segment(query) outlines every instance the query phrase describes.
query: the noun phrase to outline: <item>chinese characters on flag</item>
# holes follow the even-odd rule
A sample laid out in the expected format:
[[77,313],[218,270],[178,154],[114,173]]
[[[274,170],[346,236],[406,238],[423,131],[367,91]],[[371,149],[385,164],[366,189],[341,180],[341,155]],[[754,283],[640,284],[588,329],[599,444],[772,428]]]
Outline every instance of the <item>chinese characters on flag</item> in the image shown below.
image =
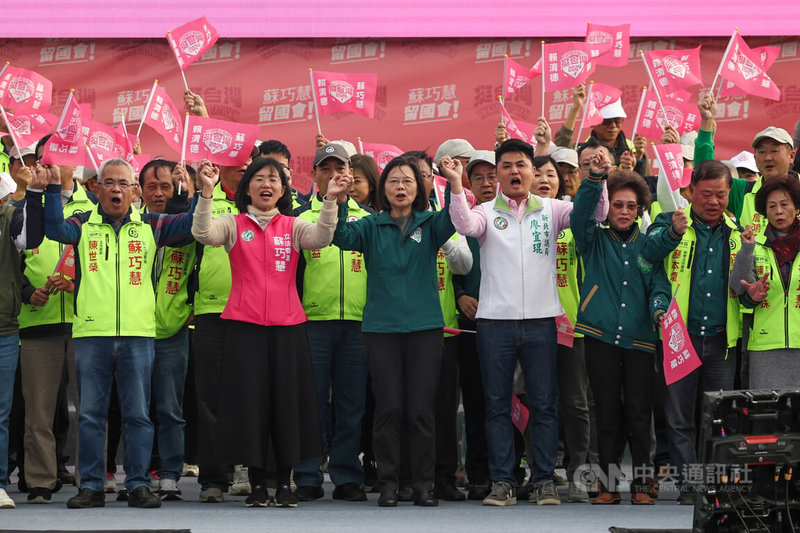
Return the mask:
[[682,147],[680,144],[658,144],[652,146],[656,154],[656,158],[659,162],[662,171],[667,179],[670,186],[671,190],[676,191],[688,185],[691,179],[692,169],[685,169],[684,166]]
[[673,298],[661,325],[663,349],[663,366],[666,384],[669,385],[687,376],[702,364],[693,347],[683,318],[679,309],[675,298]]
[[206,158],[213,163],[225,166],[240,166],[246,163],[250,156],[259,132],[259,126],[232,122],[190,115],[187,118],[186,130],[188,134],[186,159],[190,161],[199,161]]
[[701,75],[700,46],[693,49],[671,50],[655,50],[643,53],[643,58],[647,65],[660,96],[670,95],[682,89],[702,83]]
[[536,63],[531,69],[527,69],[517,62],[510,58],[506,58],[506,69],[504,81],[505,95],[509,95],[520,89],[531,79],[537,76],[541,75],[541,60]]
[[591,92],[591,99],[596,107],[600,109],[612,103],[621,98],[622,94],[621,90],[605,84],[599,83],[592,83]]
[[516,120],[512,119],[501,100],[500,105],[503,117],[503,121],[510,137],[520,139],[531,144],[535,144],[534,132],[536,128],[536,124]]
[[58,121],[58,117],[49,113],[33,113],[29,114],[7,114],[8,122],[8,126],[12,131],[14,139],[23,147],[33,145],[50,132]]
[[182,134],[183,126],[180,112],[164,89],[158,83],[154,83],[152,91],[143,115],[144,119],[144,123],[150,126],[160,134],[169,146],[178,152],[181,151]]
[[371,73],[343,73],[323,71],[312,71],[312,80],[314,93],[319,115],[342,112],[354,112],[370,118],[374,116],[375,101],[377,92],[377,74]]
[[[777,46],[761,46],[750,50],[753,54],[748,57],[754,57],[759,59],[764,73],[773,65],[780,55],[781,47]],[[743,96],[748,94],[733,82],[725,79],[724,68],[722,74],[723,79],[720,91],[720,98],[739,96]]]
[[660,138],[667,124],[671,125],[677,130],[679,135],[695,130],[699,127],[700,118],[696,107],[685,101],[676,98],[662,96],[661,100],[664,109],[662,110],[655,93],[652,89],[648,89],[645,95],[640,116],[636,129],[637,134],[650,138]]
[[395,145],[363,142],[360,144],[363,154],[370,156],[374,159],[380,171],[382,172],[386,165],[394,158],[403,154],[405,152]]
[[58,123],[56,130],[44,146],[44,152],[41,163],[46,164],[72,166],[83,166],[85,156],[84,139],[82,125],[81,109],[73,93],[71,92]]
[[52,100],[52,83],[46,78],[35,72],[9,65],[2,72],[0,79],[0,104],[5,108],[13,110],[15,114],[28,113],[45,113],[50,107]]
[[586,81],[595,70],[596,64],[591,58],[592,45],[582,42],[571,42],[544,44],[544,50],[543,73],[545,90],[552,91],[572,88]]
[[592,58],[596,58],[597,65],[616,67],[621,67],[627,65],[630,51],[630,24],[624,24],[616,26],[610,26],[588,23],[585,42],[591,46],[590,54]]
[[174,54],[181,70],[185,70],[189,65],[198,59],[209,49],[215,44],[219,37],[217,30],[209,23],[205,16],[187,23],[167,33],[167,39]]
[[733,38],[727,54],[722,60],[721,74],[726,81],[732,83],[737,87],[747,93],[773,100],[780,100],[780,90],[770,77],[766,73],[764,65],[766,57],[762,59],[762,55],[749,48],[737,31]]
[[54,270],[54,274],[60,274],[74,280],[76,275],[75,258],[75,254],[73,245],[67,245],[62,252],[58,262]]

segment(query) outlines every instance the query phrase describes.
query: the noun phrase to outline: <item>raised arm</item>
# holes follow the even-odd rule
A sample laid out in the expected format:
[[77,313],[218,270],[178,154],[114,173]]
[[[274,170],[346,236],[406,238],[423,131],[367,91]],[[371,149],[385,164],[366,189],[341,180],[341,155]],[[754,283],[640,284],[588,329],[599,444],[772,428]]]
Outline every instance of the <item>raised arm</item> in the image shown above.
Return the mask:
[[328,183],[328,189],[324,199],[320,216],[315,225],[300,218],[295,219],[293,227],[293,242],[301,248],[306,249],[318,249],[328,246],[332,242],[337,224],[337,212],[340,218],[346,220],[348,212],[347,199],[347,192],[352,178],[347,174],[334,176]]
[[[450,185],[449,203],[446,207],[455,230],[462,235],[475,237],[482,241],[486,232],[486,218],[483,210],[478,208],[471,210],[465,196],[460,174],[461,164],[458,160],[454,162],[447,156],[440,161],[440,170],[448,181]],[[452,168],[446,161],[453,163]]]
[[219,178],[219,171],[207,161],[203,161],[197,171],[197,177],[201,190],[194,213],[191,231],[196,240],[206,245],[224,245],[228,252],[236,242],[236,224],[234,215],[228,214],[212,219],[211,213],[213,201],[213,189]]

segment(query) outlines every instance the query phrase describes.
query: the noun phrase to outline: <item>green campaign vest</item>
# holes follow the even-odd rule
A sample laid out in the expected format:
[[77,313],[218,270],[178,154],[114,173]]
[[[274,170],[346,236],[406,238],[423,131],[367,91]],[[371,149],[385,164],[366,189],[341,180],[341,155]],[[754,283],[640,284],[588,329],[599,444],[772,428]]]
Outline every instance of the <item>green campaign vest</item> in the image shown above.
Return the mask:
[[10,158],[7,154],[3,152],[0,147],[0,172],[9,172],[10,168]]
[[[691,205],[684,208],[689,221],[689,225],[681,241],[677,246],[664,260],[664,267],[670,282],[673,295],[679,284],[681,287],[677,294],[678,306],[685,321],[688,321],[688,307],[694,256],[697,252],[696,247],[696,234],[692,226]],[[741,323],[738,296],[728,286],[726,304],[726,331],[728,347],[734,347],[741,334]],[[741,247],[740,234],[735,224],[727,215],[723,215],[725,224],[732,229],[728,243],[729,251],[729,274],[732,269],[736,255]]]
[[[457,329],[458,325],[457,311],[455,299],[455,291],[452,280],[452,275],[443,252],[440,248],[437,253],[437,283],[441,308],[444,321],[445,327]],[[454,234],[450,240],[457,240],[458,235]],[[444,333],[444,337],[450,337],[454,334]]]
[[[366,302],[366,292],[367,274],[362,253],[354,251],[345,251],[332,244],[322,249],[302,250],[306,264],[303,276],[303,293],[302,304],[309,321],[336,320],[347,320],[362,321],[364,306]],[[315,194],[310,201],[310,208],[300,213],[299,218],[314,223],[318,220],[323,203]],[[354,221],[370,215],[353,200],[348,199],[348,221]]]
[[132,336],[155,337],[155,298],[151,275],[156,252],[156,245],[151,225],[142,222],[139,211],[132,207],[129,221],[116,233],[111,225],[104,222],[98,208],[94,207],[87,222],[83,224],[77,252],[80,267],[79,286],[75,299],[75,314],[73,322],[73,338],[93,336]]
[[663,209],[658,201],[653,201],[650,206],[649,213],[651,221],[655,221],[656,217],[663,212]]
[[764,178],[760,177],[756,182],[750,192],[745,194],[743,200],[743,205],[740,220],[741,226],[745,227],[749,225],[753,226],[754,235],[758,236],[764,234],[768,221],[759,213],[755,209],[755,194],[759,191],[763,184]]
[[789,286],[785,288],[773,250],[766,245],[766,237],[762,235],[757,237],[753,256],[758,278],[768,275],[770,287],[766,297],[753,311],[753,324],[748,343],[748,350],[800,349],[800,256],[793,261],[789,282]]
[[193,242],[182,247],[163,247],[157,251],[157,265],[161,266],[155,270],[158,274],[156,282],[156,305],[155,309],[156,331],[156,339],[164,339],[173,336],[182,328],[190,316],[192,309],[188,302],[188,281],[196,261],[196,243]]
[[[580,300],[580,290],[578,280],[578,267],[581,260],[577,252],[573,233],[568,227],[559,233],[556,246],[556,282],[558,295],[563,308],[574,328],[577,320],[578,307]],[[575,332],[575,338],[581,338],[585,336],[581,333]]]
[[[228,254],[222,245],[214,246],[204,245],[203,253],[198,270],[198,288],[194,300],[194,309],[196,314],[203,314],[222,313],[229,297],[231,286],[231,277],[230,262]],[[226,195],[219,182],[215,187],[213,192],[212,213],[212,219],[227,213],[239,214],[233,201],[227,199]]]
[[[54,324],[69,323],[73,322],[74,306],[74,295],[61,291],[56,295],[50,297],[44,306],[37,306],[29,304],[22,304],[19,317],[20,328]],[[35,288],[41,287],[46,284],[48,276],[52,275],[66,245],[50,240],[45,237],[40,246],[32,250],[25,250],[25,267],[24,274]],[[79,186],[73,194],[72,200],[64,206],[63,210],[65,218],[75,214],[92,210],[95,206],[88,198],[83,188]]]

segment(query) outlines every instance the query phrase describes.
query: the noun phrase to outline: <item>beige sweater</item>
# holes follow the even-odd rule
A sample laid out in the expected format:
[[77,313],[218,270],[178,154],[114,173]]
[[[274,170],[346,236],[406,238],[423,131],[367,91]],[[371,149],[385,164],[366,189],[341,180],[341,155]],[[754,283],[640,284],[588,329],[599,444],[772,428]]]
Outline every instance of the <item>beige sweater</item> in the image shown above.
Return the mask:
[[[198,242],[208,245],[223,245],[229,253],[238,238],[234,214],[226,214],[212,219],[211,214],[213,199],[205,198],[201,196],[198,200],[193,219],[192,233]],[[315,224],[299,218],[294,218],[292,230],[292,240],[294,248],[298,251],[302,249],[318,249],[328,246],[332,241],[337,223],[338,206],[336,200],[324,200],[320,216]],[[265,212],[257,209],[252,205],[248,205],[248,215],[254,218],[263,229],[277,212],[277,208]]]

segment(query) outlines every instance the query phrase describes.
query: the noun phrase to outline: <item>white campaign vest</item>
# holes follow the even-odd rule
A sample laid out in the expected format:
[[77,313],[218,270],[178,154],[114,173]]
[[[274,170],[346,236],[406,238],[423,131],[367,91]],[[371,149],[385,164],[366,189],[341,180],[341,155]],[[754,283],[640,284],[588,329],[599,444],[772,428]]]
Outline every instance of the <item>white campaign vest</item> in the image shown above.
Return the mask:
[[487,218],[487,230],[481,249],[481,278],[479,302],[476,318],[506,320],[517,320],[556,317],[563,313],[556,287],[556,243],[558,235],[552,215],[552,204],[550,199],[529,195],[526,210],[520,222],[502,196],[498,194],[494,201],[481,204]]

